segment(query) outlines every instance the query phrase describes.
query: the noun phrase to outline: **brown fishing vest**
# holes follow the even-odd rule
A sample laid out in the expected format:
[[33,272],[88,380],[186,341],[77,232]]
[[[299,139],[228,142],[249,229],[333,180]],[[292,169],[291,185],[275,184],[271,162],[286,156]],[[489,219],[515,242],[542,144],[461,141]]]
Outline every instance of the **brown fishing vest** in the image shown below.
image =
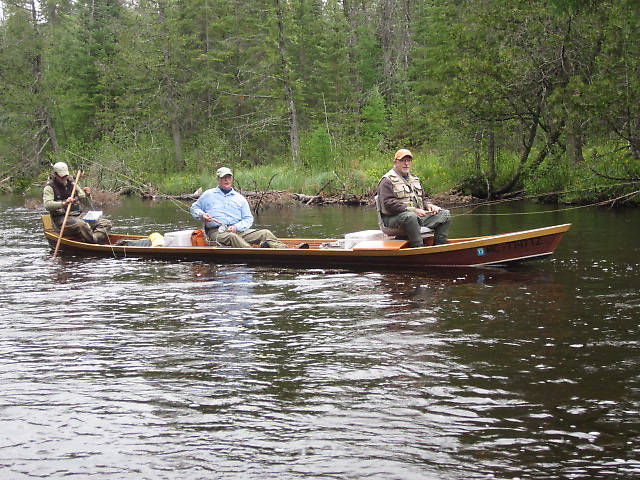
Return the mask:
[[[424,205],[422,200],[423,194],[423,190],[420,181],[417,176],[410,174],[406,180],[393,169],[392,169],[384,175],[383,178],[387,178],[391,181],[395,195],[399,199],[408,207],[413,207],[423,209]],[[382,204],[381,209],[384,214],[390,214]]]
[[[53,189],[54,193],[54,200],[59,201],[63,201],[70,197],[73,190],[74,182],[68,179],[66,185],[60,185],[60,183],[52,179],[50,179],[47,184]],[[78,214],[81,210],[79,202],[74,202],[71,207],[70,214]],[[64,215],[66,211],[65,207],[50,213],[54,216]]]

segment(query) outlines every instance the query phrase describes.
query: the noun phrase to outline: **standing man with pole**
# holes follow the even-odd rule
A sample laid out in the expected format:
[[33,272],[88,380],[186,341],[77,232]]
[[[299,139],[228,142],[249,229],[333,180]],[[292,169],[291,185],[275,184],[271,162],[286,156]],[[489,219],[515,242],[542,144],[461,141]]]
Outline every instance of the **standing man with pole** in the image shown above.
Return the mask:
[[50,213],[54,227],[62,234],[73,237],[78,235],[85,243],[106,243],[108,239],[108,233],[112,226],[109,220],[100,218],[90,224],[81,218],[82,212],[81,206],[89,209],[91,205],[91,189],[87,187],[82,188],[76,184],[81,172],[78,172],[75,183],[70,177],[67,164],[63,162],[57,162],[53,167],[53,172],[43,191],[43,206]]

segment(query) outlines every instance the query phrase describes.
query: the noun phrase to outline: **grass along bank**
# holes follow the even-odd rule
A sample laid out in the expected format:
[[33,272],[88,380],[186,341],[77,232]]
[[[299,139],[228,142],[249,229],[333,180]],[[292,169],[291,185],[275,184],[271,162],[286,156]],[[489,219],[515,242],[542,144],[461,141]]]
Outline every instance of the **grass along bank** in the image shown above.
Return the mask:
[[[281,159],[260,165],[251,165],[241,160],[224,160],[225,154],[215,149],[195,149],[185,156],[186,167],[177,172],[168,148],[145,148],[141,145],[124,148],[120,145],[102,144],[98,147],[60,151],[50,162],[66,161],[73,171],[81,167],[86,173],[83,183],[97,190],[126,194],[185,195],[217,185],[215,170],[224,164],[234,170],[236,188],[246,192],[279,191],[313,196],[372,199],[379,179],[392,167],[393,150],[382,152],[375,148],[363,146],[351,146],[321,149],[302,146],[299,164],[294,167],[289,159]],[[627,155],[613,158],[602,156],[594,149],[586,152],[584,162],[572,163],[560,158],[549,158],[534,170],[525,170],[510,194],[559,203],[582,204],[593,203],[609,199],[618,199],[617,204],[638,205],[640,185],[640,162],[630,161]],[[468,153],[442,154],[446,151],[412,149],[414,156],[412,172],[419,176],[427,193],[433,195],[453,190],[482,199],[487,199],[487,163]],[[518,168],[519,160],[517,154],[502,150],[496,158],[494,185],[504,185]],[[46,169],[34,181],[22,182],[31,186],[29,194],[39,195],[49,173]],[[14,191],[26,191],[19,184]]]
[[[297,168],[281,163],[251,167],[229,163],[234,170],[236,187],[242,191],[262,192],[267,191],[277,191],[329,197],[354,197],[370,199],[374,194],[379,180],[392,166],[392,151],[351,157],[332,166],[328,165],[304,165]],[[640,204],[640,174],[635,179],[629,176],[628,167],[607,162],[584,162],[575,166],[558,160],[545,163],[535,172],[525,172],[511,195],[547,202],[569,204],[585,204],[612,200],[618,205],[636,206]],[[433,195],[454,191],[481,199],[486,199],[486,175],[482,170],[478,171],[475,161],[468,159],[453,161],[433,152],[414,151],[413,173],[419,176],[427,193]],[[172,195],[191,193],[200,188],[206,189],[216,185],[215,170],[220,165],[214,164],[210,170],[197,175],[190,173],[176,173],[165,176],[155,175],[148,180],[161,192]],[[517,167],[518,159],[516,155],[505,155],[497,165],[495,183],[501,186],[510,179]]]
[[[234,170],[235,184],[242,191],[257,191],[276,190],[309,195],[369,197],[374,194],[378,181],[392,166],[393,152],[371,154],[366,156],[350,156],[347,160],[337,161],[332,165],[316,165],[302,164],[296,168],[283,162],[257,166],[246,166],[238,162],[230,162],[225,164]],[[424,188],[430,193],[436,193],[453,188],[458,185],[462,172],[444,166],[441,157],[430,153],[416,153],[413,170],[422,180]],[[149,177],[149,182],[155,186],[159,192],[174,195],[190,193],[200,188],[207,188],[217,185],[215,170],[224,164],[214,162],[208,171],[197,174],[188,172],[176,172],[165,176],[156,174]]]

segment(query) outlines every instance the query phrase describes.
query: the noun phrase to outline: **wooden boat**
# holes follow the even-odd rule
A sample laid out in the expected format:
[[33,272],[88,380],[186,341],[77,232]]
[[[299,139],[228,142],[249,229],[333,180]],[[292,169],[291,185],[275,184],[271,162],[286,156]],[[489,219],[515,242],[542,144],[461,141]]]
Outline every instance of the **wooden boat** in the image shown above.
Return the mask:
[[[351,248],[340,248],[330,245],[338,243],[339,239],[288,238],[280,240],[293,247],[306,242],[310,247],[306,249],[237,248],[214,246],[132,246],[114,245],[122,239],[134,240],[148,238],[140,235],[110,234],[110,244],[88,244],[73,238],[61,237],[60,252],[84,255],[106,255],[118,258],[129,257],[143,257],[157,259],[172,259],[201,260],[214,263],[271,264],[294,266],[381,269],[424,269],[424,267],[499,266],[547,257],[553,253],[565,232],[570,229],[571,223],[510,233],[476,237],[451,239],[444,245],[409,248],[407,240],[367,240],[357,243]],[[42,217],[45,236],[52,248],[56,245],[59,235],[53,228],[49,214]]]

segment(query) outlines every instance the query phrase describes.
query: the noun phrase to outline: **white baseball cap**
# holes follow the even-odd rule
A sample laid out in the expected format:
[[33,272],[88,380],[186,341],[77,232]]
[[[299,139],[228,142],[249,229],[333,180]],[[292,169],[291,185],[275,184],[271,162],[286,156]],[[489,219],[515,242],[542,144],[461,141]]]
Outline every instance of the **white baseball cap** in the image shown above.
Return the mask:
[[58,176],[63,177],[68,176],[69,174],[69,170],[67,164],[63,162],[58,162],[53,165],[53,170]]
[[222,167],[218,169],[216,173],[219,178],[229,175],[233,176],[233,174],[232,170],[227,167]]

